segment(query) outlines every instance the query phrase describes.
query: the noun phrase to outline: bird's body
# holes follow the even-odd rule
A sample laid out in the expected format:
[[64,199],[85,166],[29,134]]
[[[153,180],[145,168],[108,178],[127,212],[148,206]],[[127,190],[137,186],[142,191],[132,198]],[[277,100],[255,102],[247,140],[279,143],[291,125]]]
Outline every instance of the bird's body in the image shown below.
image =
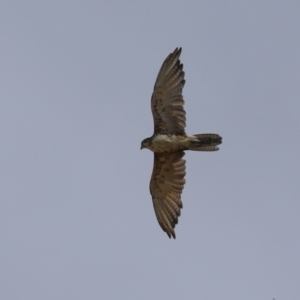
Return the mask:
[[[213,134],[191,135],[177,135],[169,134],[171,135],[163,134],[157,134],[149,138],[143,148],[147,148],[152,151],[156,153],[163,153],[180,151],[184,150],[205,151],[204,148],[206,146],[211,146],[214,139],[216,140],[215,144],[219,144],[220,138],[218,135]],[[198,136],[203,136],[201,137]]]
[[217,134],[204,134],[186,135],[185,130],[186,121],[182,91],[185,82],[184,77],[183,66],[180,62],[179,58],[181,53],[181,48],[176,48],[174,52],[169,55],[164,62],[160,70],[155,83],[154,90],[151,101],[151,106],[154,122],[154,134],[149,138],[144,139],[141,144],[141,149],[146,148],[154,152],[154,165],[150,185],[150,192],[152,196],[154,209],[159,223],[162,229],[166,232],[169,237],[176,237],[174,229],[180,215],[182,206],[181,195],[185,182],[185,161],[183,158],[185,150],[202,151],[214,151],[218,150],[217,145],[222,144],[222,138]]
[[147,148],[152,151],[156,153],[176,152],[177,151],[184,150],[188,147],[189,141],[189,137],[185,136],[181,136],[170,134],[171,135],[163,134],[158,134],[153,136],[153,137],[149,139],[149,143],[143,148]]

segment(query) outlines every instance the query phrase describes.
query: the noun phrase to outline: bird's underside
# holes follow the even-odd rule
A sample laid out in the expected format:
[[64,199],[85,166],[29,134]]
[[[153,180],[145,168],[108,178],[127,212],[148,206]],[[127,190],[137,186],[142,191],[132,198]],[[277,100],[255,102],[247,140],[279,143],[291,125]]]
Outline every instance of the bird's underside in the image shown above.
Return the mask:
[[167,234],[170,237],[176,238],[174,229],[178,221],[182,207],[181,195],[185,182],[185,161],[183,158],[185,150],[200,151],[214,151],[218,150],[218,145],[222,143],[222,138],[217,134],[204,134],[186,135],[185,130],[186,114],[183,107],[184,103],[182,91],[185,82],[184,77],[183,66],[180,62],[179,58],[181,53],[181,48],[176,48],[174,52],[169,55],[164,62],[158,74],[155,84],[151,100],[151,106],[154,123],[154,134],[149,138],[143,140],[141,144],[141,148],[147,148],[154,152],[154,163],[152,175],[150,182],[150,191],[156,216],[161,227]]
[[160,153],[173,152],[184,150],[203,151],[214,151],[218,150],[218,146],[221,142],[221,137],[217,134],[207,134],[185,135],[175,135],[159,134],[155,134],[150,138],[149,144],[147,148],[156,153]]

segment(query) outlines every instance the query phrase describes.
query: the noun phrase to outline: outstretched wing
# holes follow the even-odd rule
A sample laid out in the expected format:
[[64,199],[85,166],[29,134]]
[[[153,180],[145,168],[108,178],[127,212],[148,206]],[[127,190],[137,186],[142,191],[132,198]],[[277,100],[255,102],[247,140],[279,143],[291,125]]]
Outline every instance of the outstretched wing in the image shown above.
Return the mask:
[[153,204],[157,219],[161,227],[171,239],[171,235],[175,239],[176,237],[174,229],[180,215],[182,206],[181,195],[185,182],[184,175],[185,177],[185,160],[181,158],[186,154],[182,151],[171,153],[154,153],[154,164],[153,171],[150,183],[150,192],[152,196]]
[[181,53],[181,48],[176,48],[165,60],[158,74],[155,84],[151,100],[151,106],[154,122],[154,133],[166,134],[185,135],[186,115],[184,108],[183,109],[184,102],[182,94],[182,90],[185,83],[184,77],[183,66],[180,62],[179,58]]

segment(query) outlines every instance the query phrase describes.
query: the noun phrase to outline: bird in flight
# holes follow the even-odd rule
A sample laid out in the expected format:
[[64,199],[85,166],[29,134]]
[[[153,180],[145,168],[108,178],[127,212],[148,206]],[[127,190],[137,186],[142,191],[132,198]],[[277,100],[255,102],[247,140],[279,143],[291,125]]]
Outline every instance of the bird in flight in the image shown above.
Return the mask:
[[185,83],[184,76],[183,65],[180,61],[181,48],[176,48],[173,53],[169,54],[163,63],[159,72],[155,83],[151,101],[151,106],[154,124],[154,132],[152,136],[141,141],[141,149],[146,148],[154,152],[154,163],[153,170],[150,182],[150,192],[152,197],[154,209],[158,222],[162,229],[170,237],[177,238],[174,229],[177,223],[183,207],[181,197],[185,182],[185,161],[183,157],[185,154],[184,150],[201,151],[216,151],[220,148],[216,147],[222,143],[222,138],[217,134],[200,134],[188,135],[185,133],[186,119],[186,113],[183,107],[184,103],[182,92]]

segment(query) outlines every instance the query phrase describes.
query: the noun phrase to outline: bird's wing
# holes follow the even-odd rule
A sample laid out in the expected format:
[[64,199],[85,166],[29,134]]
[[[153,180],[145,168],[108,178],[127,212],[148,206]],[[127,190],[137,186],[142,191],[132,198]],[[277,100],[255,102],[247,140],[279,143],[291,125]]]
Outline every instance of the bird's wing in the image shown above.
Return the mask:
[[185,182],[185,161],[183,157],[185,153],[182,151],[171,153],[154,153],[154,164],[153,171],[150,183],[150,192],[152,196],[153,204],[157,219],[161,227],[171,239],[171,235],[175,239],[176,237],[174,229],[180,215],[182,206],[181,195]]
[[151,100],[151,106],[154,123],[154,133],[182,135],[185,135],[186,117],[186,113],[183,107],[184,103],[182,92],[183,87],[185,83],[184,77],[183,66],[180,62],[179,58],[181,53],[181,48],[176,48],[165,60],[158,74],[154,87],[154,89]]

